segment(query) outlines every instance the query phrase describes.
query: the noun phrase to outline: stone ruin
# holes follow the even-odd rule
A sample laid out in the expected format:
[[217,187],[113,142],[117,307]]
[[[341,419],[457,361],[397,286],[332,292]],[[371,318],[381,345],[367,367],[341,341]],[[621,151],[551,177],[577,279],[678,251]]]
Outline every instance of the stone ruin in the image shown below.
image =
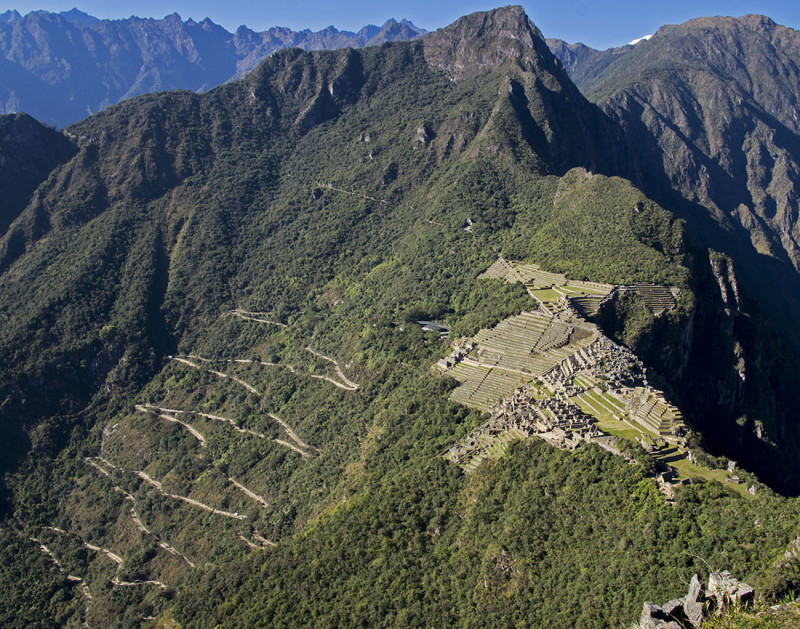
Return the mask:
[[692,578],[687,595],[683,598],[671,600],[660,607],[649,601],[644,604],[638,627],[642,629],[695,629],[700,627],[704,619],[715,613],[722,613],[732,605],[750,605],[754,600],[754,588],[748,584],[740,582],[727,571],[711,572],[707,588],[696,573]]
[[536,436],[561,449],[576,449],[580,443],[606,436],[597,429],[593,418],[587,415],[576,405],[558,395],[549,399],[537,400],[528,386],[516,390],[512,396],[503,400],[494,408],[494,417],[447,450],[444,456],[458,465],[463,465],[490,448],[494,438],[502,434],[508,433],[520,438]]
[[[677,289],[644,284],[621,287],[568,280],[561,274],[545,272],[537,266],[508,263],[501,256],[480,278],[500,278],[510,282],[522,282],[529,289],[552,287],[563,299],[564,312],[556,317],[538,297],[539,308],[505,320],[490,330],[482,330],[474,337],[453,342],[451,355],[439,360],[436,365],[440,371],[454,375],[463,384],[450,395],[453,401],[490,412],[493,418],[442,454],[468,471],[488,456],[500,456],[511,439],[538,436],[558,448],[573,449],[583,442],[592,441],[610,452],[621,454],[615,438],[598,430],[595,418],[584,413],[581,407],[600,418],[607,414],[641,433],[640,442],[648,451],[661,455],[673,455],[686,446],[686,428],[679,410],[667,401],[662,392],[648,385],[644,365],[633,352],[609,339],[594,324],[583,321],[570,306],[568,290],[591,289],[595,296],[608,297],[615,289],[634,290],[646,297],[648,307],[657,314],[673,307],[680,294]],[[664,479],[659,486],[669,501],[673,496],[673,483]],[[570,352],[558,349],[571,340]],[[545,391],[550,399],[536,399],[535,390],[541,398]]]
[[647,382],[643,363],[634,355],[632,351],[612,341],[608,337],[601,335],[596,340],[586,347],[568,357],[543,374],[542,378],[548,383],[569,389],[572,385],[572,377],[581,370],[590,370],[594,377],[604,381],[609,389],[625,389],[641,386],[647,386]]

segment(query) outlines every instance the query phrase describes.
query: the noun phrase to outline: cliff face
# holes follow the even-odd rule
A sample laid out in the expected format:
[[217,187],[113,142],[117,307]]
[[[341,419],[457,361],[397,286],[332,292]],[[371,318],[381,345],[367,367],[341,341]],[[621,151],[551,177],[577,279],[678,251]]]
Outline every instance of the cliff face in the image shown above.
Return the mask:
[[[758,301],[748,298],[740,285],[733,259],[712,251],[706,255],[696,252],[692,266],[692,288],[695,301],[690,318],[670,324],[668,319],[654,319],[635,344],[636,351],[654,371],[653,377],[667,388],[683,410],[704,446],[713,453],[736,460],[764,481],[784,491],[796,494],[798,487],[792,471],[797,464],[798,427],[794,410],[800,402],[800,397],[794,384],[797,371],[796,355],[783,338],[773,331],[769,316]],[[616,321],[612,318],[608,325],[614,330]]]
[[[694,317],[694,339],[689,371],[698,377],[676,382],[699,413],[697,422],[717,449],[748,460],[776,460],[779,468],[790,458],[797,431],[795,394],[790,375],[796,372],[792,355],[800,345],[796,322],[800,306],[800,256],[797,208],[800,197],[800,126],[795,109],[800,98],[800,73],[795,62],[800,46],[800,34],[765,17],[752,15],[741,18],[702,18],[662,28],[647,42],[602,52],[553,41],[551,46],[582,90],[625,130],[625,135],[637,151],[637,171],[629,175],[647,192],[687,221],[689,238],[697,245],[725,253],[695,267],[693,274],[698,283],[698,307]],[[780,442],[783,456],[769,449]]]
[[494,118],[505,120],[512,117],[519,126],[507,142],[517,143],[520,136],[546,163],[551,172],[562,174],[577,164],[595,172],[614,174],[633,170],[631,154],[619,129],[596,107],[587,102],[569,78],[563,67],[550,52],[538,28],[529,20],[522,7],[512,6],[499,11],[474,14],[460,19],[453,24],[424,38],[425,58],[430,65],[456,81],[490,72],[507,71],[508,77],[502,96],[493,113]]
[[703,247],[710,247],[730,254],[749,293],[762,302],[782,332],[797,341],[792,325],[800,291],[800,229],[796,213],[800,191],[800,126],[795,109],[800,98],[800,72],[795,62],[800,46],[800,34],[765,17],[752,15],[741,18],[700,18],[683,24],[663,27],[648,41],[609,51],[586,51],[563,45],[553,47],[583,91],[621,125],[639,155],[639,172],[631,175],[647,191],[689,221],[694,240]]
[[[76,151],[46,175],[0,240],[0,443],[10,529],[1,528],[0,561],[53,587],[44,613],[28,580],[4,584],[0,604],[54,619],[51,624],[140,625],[144,617],[173,617],[183,625],[252,624],[266,618],[296,625],[447,625],[617,626],[695,557],[733,553],[738,564],[761,567],[769,558],[751,541],[763,533],[774,549],[797,521],[787,516],[760,530],[756,517],[786,503],[768,492],[756,502],[701,482],[669,506],[641,470],[590,446],[567,454],[533,442],[518,443],[467,478],[439,455],[486,419],[449,401],[453,383],[429,373],[448,343],[412,322],[439,319],[457,335],[470,336],[536,304],[518,284],[475,280],[501,253],[560,272],[611,283],[654,282],[681,288],[679,306],[659,318],[643,308],[620,309],[620,329],[673,390],[687,416],[723,439],[719,452],[740,453],[760,423],[767,453],[760,463],[780,472],[799,469],[797,461],[779,461],[771,440],[791,448],[789,421],[772,425],[768,381],[780,373],[771,338],[750,304],[737,265],[687,247],[688,227],[625,178],[600,175],[637,172],[634,154],[617,124],[579,93],[519,8],[472,15],[426,40],[339,51],[278,50],[247,76],[203,93],[173,92],[133,97],[66,129],[64,141]],[[747,543],[731,545],[729,514],[739,513]]]

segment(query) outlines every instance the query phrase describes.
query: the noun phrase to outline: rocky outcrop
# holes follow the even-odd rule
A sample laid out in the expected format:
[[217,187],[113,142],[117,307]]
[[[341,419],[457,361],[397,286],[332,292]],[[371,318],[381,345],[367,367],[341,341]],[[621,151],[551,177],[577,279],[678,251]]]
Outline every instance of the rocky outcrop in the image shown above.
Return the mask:
[[754,588],[737,580],[727,571],[710,573],[708,586],[704,589],[702,582],[697,574],[692,577],[687,595],[682,598],[672,600],[660,606],[648,601],[644,605],[639,624],[640,629],[692,629],[700,627],[704,618],[712,614],[724,613],[731,604],[748,605],[754,601]]

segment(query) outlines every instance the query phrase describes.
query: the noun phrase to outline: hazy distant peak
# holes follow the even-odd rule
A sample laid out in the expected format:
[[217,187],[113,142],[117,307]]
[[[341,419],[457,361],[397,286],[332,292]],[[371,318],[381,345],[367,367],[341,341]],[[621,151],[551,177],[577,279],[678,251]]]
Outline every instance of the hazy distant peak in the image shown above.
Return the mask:
[[16,10],[8,10],[0,14],[0,23],[12,23],[22,18],[21,14]]
[[79,23],[85,26],[90,26],[98,22],[99,19],[75,8],[59,13],[60,16],[69,22]]
[[356,33],[330,26],[318,32],[307,29],[297,32],[285,27],[274,27],[258,33],[242,25],[234,34],[207,18],[183,20],[177,12],[157,18],[132,16],[126,19],[99,19],[74,8],[64,12],[32,11],[23,17],[14,9],[0,14],[0,114],[23,110],[48,123],[62,126],[119,101],[142,93],[172,89],[203,91],[244,74],[270,54],[281,48],[292,47],[314,50],[364,46],[415,39],[427,33],[406,21],[389,20],[381,27],[370,25],[362,28]]

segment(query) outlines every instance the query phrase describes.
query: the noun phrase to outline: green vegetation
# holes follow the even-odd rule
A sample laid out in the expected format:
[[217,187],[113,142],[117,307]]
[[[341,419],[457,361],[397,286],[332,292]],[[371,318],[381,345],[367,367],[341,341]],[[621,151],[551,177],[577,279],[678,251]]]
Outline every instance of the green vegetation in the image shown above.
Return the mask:
[[[395,477],[378,492],[371,491],[353,499],[287,548],[278,548],[267,563],[255,556],[228,570],[219,567],[204,573],[201,588],[184,591],[178,598],[188,623],[229,626],[232,606],[249,605],[245,622],[275,626],[363,624],[380,626],[522,624],[533,626],[574,624],[589,627],[615,626],[636,616],[647,597],[679,596],[692,571],[721,562],[763,584],[757,564],[768,573],[769,560],[751,540],[779,539],[794,529],[793,515],[780,513],[781,500],[765,495],[750,504],[716,484],[696,484],[682,491],[674,508],[666,505],[651,480],[644,478],[640,469],[594,447],[567,454],[534,440],[512,443],[507,455],[494,462],[487,461],[467,477],[446,461],[434,459]],[[297,590],[263,588],[261,583],[275,581]],[[757,518],[758,511],[778,506],[773,518]],[[252,570],[254,576],[241,580],[232,575]]]
[[759,603],[752,607],[738,607],[726,610],[724,614],[708,618],[703,624],[704,629],[792,629],[800,624],[800,608],[793,598],[774,605]]
[[[70,128],[79,153],[49,177],[0,243],[7,268],[0,276],[0,442],[8,450],[3,534],[3,610],[20,609],[15,626],[30,626],[35,599],[41,625],[77,624],[84,613],[90,626],[138,626],[146,618],[170,615],[185,626],[349,626],[524,625],[602,627],[634,618],[644,599],[673,595],[702,559],[777,593],[794,577],[770,568],[796,535],[797,503],[765,491],[748,501],[717,484],[696,483],[680,491],[675,507],[668,507],[642,470],[591,446],[566,454],[534,442],[513,442],[497,461],[484,461],[469,478],[438,455],[485,420],[485,415],[447,401],[456,382],[431,374],[430,367],[449,350],[447,342],[411,323],[421,312],[451,327],[453,337],[473,335],[533,305],[521,284],[474,280],[499,254],[581,277],[619,283],[646,281],[682,286],[685,307],[656,323],[677,335],[692,306],[682,224],[625,181],[568,169],[605,150],[589,104],[547,108],[562,86],[514,61],[455,82],[426,63],[423,42],[353,51],[276,53],[244,80],[201,95],[183,92],[135,98]],[[92,593],[91,603],[29,538],[44,535],[67,574],[81,578]],[[571,153],[555,140],[573,132],[558,116],[598,131]],[[645,339],[633,305],[615,320],[620,335]],[[267,323],[232,316],[234,308],[262,314]],[[359,388],[342,388],[338,370]],[[519,141],[519,130],[543,135]]]

